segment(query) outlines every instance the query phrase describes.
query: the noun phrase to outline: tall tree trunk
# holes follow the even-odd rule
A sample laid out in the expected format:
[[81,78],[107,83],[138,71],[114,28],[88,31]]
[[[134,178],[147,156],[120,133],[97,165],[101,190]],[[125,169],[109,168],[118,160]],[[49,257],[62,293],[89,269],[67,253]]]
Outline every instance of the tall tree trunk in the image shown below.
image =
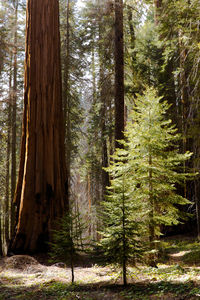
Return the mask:
[[135,43],[136,39],[135,32],[132,19],[133,19],[132,12],[132,7],[128,5],[127,15],[128,17],[128,23],[130,35],[131,45],[130,44],[131,54],[131,68],[133,79],[135,74],[134,69],[134,65],[136,61],[136,55],[134,51],[135,49]]
[[[3,196],[1,192],[0,194],[0,255],[1,257],[3,253],[2,240],[3,240],[2,223],[3,207]],[[0,161],[4,160],[3,159],[3,156],[2,158],[3,154],[1,150],[0,152]],[[2,138],[3,134],[2,130],[3,130],[0,126],[0,138]],[[1,175],[0,178],[2,181]],[[1,109],[1,104],[0,107]]]
[[[3,254],[3,250],[2,239],[2,217],[1,219],[2,211],[2,206],[0,206],[0,256],[4,255]],[[0,195],[0,203],[2,203],[2,200]]]
[[[67,0],[67,6],[66,25],[65,46],[65,50],[64,69],[64,73],[63,92],[64,112],[64,126],[65,130],[64,132],[66,159],[68,175],[68,181],[69,191],[70,189],[70,183],[71,155],[71,113],[70,94],[69,77],[70,57],[70,24],[69,20],[70,16],[70,0]],[[69,198],[70,196],[70,191],[69,193]]]
[[87,179],[87,192],[88,208],[88,217],[89,223],[88,228],[89,236],[91,236],[92,230],[92,223],[93,219],[92,221],[91,210],[91,192],[90,179],[90,175],[88,172]]
[[[187,50],[184,45],[182,41],[183,37],[183,34],[180,29],[179,34],[179,41],[180,61],[180,98],[181,118],[181,127],[183,139],[182,146],[182,152],[185,153],[187,149],[187,133],[188,123],[187,112],[189,104],[189,101],[187,89],[187,83],[186,64]],[[184,182],[184,196],[186,199],[187,195],[187,184],[185,180]],[[186,170],[186,162],[183,163],[184,173]]]
[[[12,145],[11,156],[12,160],[11,171],[11,199],[14,199],[15,190],[16,186],[16,133],[17,129],[16,125],[17,107],[17,55],[17,41],[18,43],[17,32],[18,12],[18,0],[14,0],[15,14],[15,18],[14,47],[14,58],[13,79],[13,86],[12,107],[12,116],[11,120],[12,124],[11,126],[12,132]],[[15,208],[13,204],[11,204],[11,231],[12,235],[14,233],[15,217]]]
[[[175,124],[177,121],[176,97],[175,81],[174,77],[174,73],[177,64],[174,57],[171,57],[165,64],[164,72],[160,72],[159,77],[159,84],[160,86],[159,91],[159,95],[163,96],[168,102],[171,105],[168,111],[170,117]],[[161,0],[154,0],[154,22],[156,26],[157,29],[159,29],[159,25],[162,21],[161,17],[162,15],[162,9],[164,8],[163,1]],[[158,30],[159,38],[160,41],[163,41],[162,32]],[[162,51],[162,55],[164,59],[165,46],[163,46]],[[170,41],[171,37],[169,37]]]
[[151,149],[149,152],[149,186],[149,206],[150,204],[149,213],[149,237],[150,247],[153,248],[154,248],[155,231],[154,220],[154,203],[152,195],[153,190],[152,183],[152,160]]
[[200,209],[199,196],[200,188],[199,179],[194,181],[194,193],[196,208],[196,212],[197,228],[197,238],[199,242],[200,240]]
[[122,227],[123,235],[122,239],[123,247],[122,267],[123,271],[123,285],[126,286],[127,286],[127,247],[126,230],[126,214],[125,199],[125,195],[124,176],[123,177],[123,187],[122,204]]
[[18,208],[18,214],[16,232],[10,249],[15,252],[32,252],[46,250],[47,245],[55,219],[62,216],[65,211],[68,207],[67,197],[68,189],[65,163],[63,113],[62,111],[60,53],[59,18],[59,11],[58,0],[27,0],[26,44],[25,77],[24,111],[23,128],[19,174],[17,188],[15,196],[15,202]]
[[124,126],[124,110],[125,112],[124,105],[124,53],[123,30],[123,0],[115,0],[115,52],[114,50],[115,58],[115,146],[116,148],[121,147],[121,144],[116,140],[120,140],[123,139],[124,135],[123,136]]
[[106,192],[106,188],[109,184],[109,177],[108,172],[106,172],[103,168],[109,167],[108,166],[108,162],[107,145],[106,124],[106,120],[107,114],[106,116],[107,100],[107,87],[106,83],[107,81],[105,77],[105,73],[104,54],[104,47],[102,47],[103,31],[102,23],[100,21],[99,23],[99,61],[100,65],[99,78],[100,101],[101,107],[101,134],[102,148],[101,152],[102,160],[102,172],[101,176],[102,194],[102,198],[104,198]]
[[[152,173],[152,156],[151,147],[149,147],[149,162],[148,160],[149,172],[148,176],[149,182],[149,188],[148,186],[149,192],[149,236],[150,250],[155,250],[155,231],[154,216],[155,206],[153,196],[153,192]],[[155,263],[156,258],[154,253],[149,255],[149,262],[150,266],[155,267],[156,265],[156,261]]]
[[8,111],[8,116],[7,127],[8,125],[7,134],[7,143],[6,172],[6,183],[5,208],[5,238],[7,246],[8,246],[9,241],[10,237],[9,235],[11,231],[9,227],[9,223],[11,215],[10,212],[10,164],[11,144],[11,113],[12,93],[12,54],[10,57],[10,65],[9,84],[9,100],[7,105]]

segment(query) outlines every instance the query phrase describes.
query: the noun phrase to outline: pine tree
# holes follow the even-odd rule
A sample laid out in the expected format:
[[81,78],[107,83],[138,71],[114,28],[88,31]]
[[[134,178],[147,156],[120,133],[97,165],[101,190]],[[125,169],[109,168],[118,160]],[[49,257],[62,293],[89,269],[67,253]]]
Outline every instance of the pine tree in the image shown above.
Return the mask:
[[189,203],[189,201],[177,193],[177,185],[182,183],[195,174],[185,173],[181,165],[190,158],[192,154],[188,152],[181,154],[177,143],[181,138],[171,120],[166,118],[166,114],[169,107],[166,101],[161,101],[161,97],[157,97],[155,90],[148,88],[144,95],[138,97],[135,102],[136,106],[132,111],[125,135],[127,139],[126,145],[128,153],[127,163],[130,164],[132,172],[129,179],[136,182],[141,195],[147,207],[147,223],[149,227],[149,241],[152,248],[155,246],[154,242],[157,236],[161,235],[160,225],[175,225],[180,222],[181,214],[177,205],[184,205]]
[[111,185],[108,189],[108,195],[105,201],[102,202],[103,212],[101,216],[103,223],[102,237],[100,244],[104,251],[104,253],[109,263],[117,263],[122,267],[123,283],[126,287],[127,283],[127,265],[130,261],[134,262],[136,258],[140,257],[143,250],[141,246],[141,239],[142,225],[141,218],[143,209],[142,208],[142,202],[138,203],[134,200],[135,195],[134,194],[133,182],[130,182],[126,176],[129,172],[129,166],[126,161],[127,157],[127,152],[120,149],[117,149],[113,158],[114,160],[109,167],[105,169],[112,175]]
[[[74,281],[74,269],[75,257],[77,253],[83,250],[82,236],[85,225],[80,219],[80,215],[72,212],[69,212],[63,216],[57,223],[59,229],[53,230],[52,238],[52,242],[48,244],[50,244],[50,252],[51,260],[55,261],[56,260],[61,259],[67,263],[70,259],[71,274],[72,284]],[[76,225],[79,221],[79,226]]]
[[[177,145],[177,141],[181,138],[172,122],[166,118],[166,113],[169,106],[166,101],[161,101],[161,97],[157,97],[155,90],[148,88],[144,95],[138,95],[135,101],[136,105],[130,114],[130,119],[127,125],[125,133],[125,140],[121,141],[125,149],[117,149],[113,157],[114,161],[107,170],[113,178],[109,190],[111,191],[108,197],[108,201],[103,203],[105,207],[104,218],[104,226],[102,244],[105,250],[105,254],[117,262],[122,261],[124,278],[126,278],[126,265],[131,256],[138,250],[138,244],[142,238],[143,247],[147,243],[149,251],[151,251],[150,260],[150,265],[155,266],[156,253],[156,241],[161,234],[160,225],[177,225],[180,221],[182,216],[179,209],[179,205],[184,205],[190,203],[187,199],[177,194],[177,186],[187,179],[192,178],[195,174],[185,173],[181,169],[182,163],[191,157],[191,153],[187,153],[181,154]],[[126,279],[124,279],[124,284],[126,284]]]

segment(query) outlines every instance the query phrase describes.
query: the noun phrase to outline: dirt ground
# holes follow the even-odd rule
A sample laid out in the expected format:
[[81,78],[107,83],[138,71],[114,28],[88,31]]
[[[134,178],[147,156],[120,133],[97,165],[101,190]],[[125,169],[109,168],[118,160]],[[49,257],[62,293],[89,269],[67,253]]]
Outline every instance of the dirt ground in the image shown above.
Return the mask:
[[[6,257],[0,260],[0,300],[8,299],[17,300],[17,299],[32,300],[36,299],[47,300],[51,299],[62,300],[73,300],[77,299],[86,300],[116,300],[129,299],[133,300],[142,299],[159,299],[168,300],[175,299],[184,300],[200,299],[200,267],[190,268],[183,268],[176,263],[168,265],[159,265],[158,268],[142,267],[129,269],[129,284],[125,289],[121,282],[121,273],[111,267],[103,267],[95,265],[88,267],[75,267],[75,283],[71,285],[71,269],[60,263],[50,265],[42,263],[30,256],[24,255],[16,255],[11,257]],[[177,261],[178,254],[175,258]]]
[[84,299],[84,300],[89,299],[124,299],[118,294],[117,290],[113,293],[113,289],[105,291],[104,288],[111,280],[111,273],[110,268],[93,266],[91,267],[75,267],[75,284],[71,286],[71,269],[66,267],[63,263],[59,263],[51,265],[50,266],[41,264],[33,257],[25,255],[15,255],[15,256],[3,258],[0,262],[0,299],[10,299],[14,300],[19,299]]

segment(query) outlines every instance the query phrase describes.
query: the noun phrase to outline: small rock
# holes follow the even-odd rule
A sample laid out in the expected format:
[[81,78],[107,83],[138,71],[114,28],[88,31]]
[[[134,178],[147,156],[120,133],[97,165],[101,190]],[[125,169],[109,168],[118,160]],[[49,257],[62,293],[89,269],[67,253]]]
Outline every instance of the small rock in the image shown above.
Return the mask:
[[66,264],[62,262],[58,262],[58,263],[53,264],[53,266],[64,268],[66,267]]

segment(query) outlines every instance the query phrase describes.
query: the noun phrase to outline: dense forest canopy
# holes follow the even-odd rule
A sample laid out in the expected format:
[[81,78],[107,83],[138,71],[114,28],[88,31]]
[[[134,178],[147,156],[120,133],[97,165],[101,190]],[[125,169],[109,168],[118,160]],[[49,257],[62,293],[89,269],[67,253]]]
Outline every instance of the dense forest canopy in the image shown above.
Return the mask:
[[98,242],[107,256],[122,263],[126,285],[126,264],[131,259],[140,259],[144,252],[148,253],[150,265],[156,264],[159,240],[162,235],[194,231],[200,239],[200,189],[199,174],[200,168],[199,107],[200,73],[199,62],[200,46],[199,17],[200,5],[198,0],[156,0],[152,1],[118,0],[44,0],[0,0],[0,167],[0,235],[0,248],[3,255],[10,249],[15,252],[34,252],[46,249],[45,243],[53,238],[51,233],[55,219],[66,213],[75,217],[74,230],[78,228],[82,218],[87,225],[79,237],[88,236],[87,240]]

